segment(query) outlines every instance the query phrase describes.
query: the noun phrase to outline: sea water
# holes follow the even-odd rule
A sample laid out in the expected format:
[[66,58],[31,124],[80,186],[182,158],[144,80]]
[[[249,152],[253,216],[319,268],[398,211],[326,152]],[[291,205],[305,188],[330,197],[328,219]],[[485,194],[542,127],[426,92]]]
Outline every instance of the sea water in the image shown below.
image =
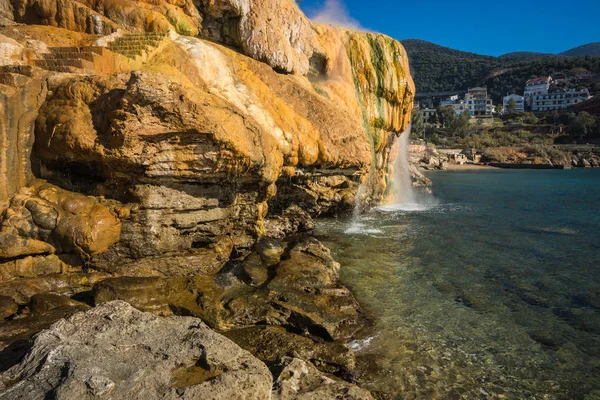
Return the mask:
[[352,343],[363,372],[359,382],[374,392],[383,391],[404,399],[472,399],[476,398],[545,399],[600,399],[600,170],[548,171],[493,171],[431,172],[435,201],[415,210],[390,207],[372,211],[360,217],[360,229],[347,232],[351,220],[323,220],[317,225],[320,236],[340,263],[343,283],[351,287],[359,301],[374,317],[375,326],[369,334]]

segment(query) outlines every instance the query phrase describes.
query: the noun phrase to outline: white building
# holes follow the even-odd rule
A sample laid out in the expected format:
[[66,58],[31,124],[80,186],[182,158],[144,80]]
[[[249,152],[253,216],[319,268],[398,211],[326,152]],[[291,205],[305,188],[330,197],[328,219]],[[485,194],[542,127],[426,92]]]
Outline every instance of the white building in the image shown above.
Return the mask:
[[492,100],[488,97],[487,92],[487,88],[477,87],[475,88],[470,88],[465,96],[465,101],[469,112],[471,116],[477,117],[486,116],[491,116],[493,111],[493,107]]
[[503,110],[506,115],[507,111],[507,108],[509,103],[511,99],[514,100],[515,104],[515,108],[514,112],[524,113],[525,111],[525,107],[524,96],[520,96],[516,94],[512,94],[505,96],[503,99]]
[[538,95],[543,95],[548,93],[550,86],[552,82],[552,77],[548,76],[544,77],[531,79],[526,82],[524,97],[528,105],[532,105],[532,97]]
[[542,94],[533,95],[531,98],[532,104],[532,112],[545,112],[550,111],[563,110],[572,106],[580,103],[591,98],[588,90],[584,89],[580,91],[576,91],[575,89],[569,89],[571,90],[560,92],[553,92]]

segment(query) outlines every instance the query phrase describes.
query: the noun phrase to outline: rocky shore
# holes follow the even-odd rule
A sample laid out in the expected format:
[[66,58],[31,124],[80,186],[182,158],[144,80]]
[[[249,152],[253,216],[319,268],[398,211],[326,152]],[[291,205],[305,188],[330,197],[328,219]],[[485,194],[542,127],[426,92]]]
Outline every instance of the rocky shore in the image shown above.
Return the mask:
[[408,125],[414,92],[405,49],[389,37],[312,23],[291,0],[84,1],[0,0],[0,111],[0,191],[0,399],[53,398],[371,399],[372,395],[354,385],[358,365],[348,343],[370,323],[350,291],[339,282],[340,266],[312,234],[314,217],[350,213],[358,204],[366,208],[386,198],[394,144]]
[[[414,168],[426,171],[451,169],[452,170],[460,170],[488,168],[493,168],[493,164],[517,165],[530,166],[555,167],[559,169],[580,168],[595,168],[600,167],[600,152],[592,145],[533,146],[521,147],[512,147],[490,148],[477,152],[477,162],[473,162],[472,152],[459,149],[438,149],[433,145],[412,145],[410,151],[410,161]],[[456,155],[460,155],[460,163],[458,163]]]

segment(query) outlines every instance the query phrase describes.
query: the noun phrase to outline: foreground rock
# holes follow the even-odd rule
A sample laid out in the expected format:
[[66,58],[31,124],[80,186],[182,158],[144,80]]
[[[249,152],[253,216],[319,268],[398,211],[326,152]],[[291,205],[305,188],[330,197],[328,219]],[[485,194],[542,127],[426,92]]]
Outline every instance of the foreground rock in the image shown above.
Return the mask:
[[138,311],[126,303],[115,301],[60,321],[36,337],[32,348],[23,361],[0,376],[0,399],[94,399],[105,395],[115,399],[267,399],[271,398],[272,376],[264,364],[226,338],[212,331],[198,319],[186,317],[162,318]]

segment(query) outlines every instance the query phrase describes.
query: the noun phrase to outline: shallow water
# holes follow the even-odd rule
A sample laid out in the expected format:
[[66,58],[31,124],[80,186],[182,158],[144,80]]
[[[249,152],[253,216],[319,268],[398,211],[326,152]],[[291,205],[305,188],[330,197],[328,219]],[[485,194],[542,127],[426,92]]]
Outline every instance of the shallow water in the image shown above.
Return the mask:
[[317,230],[342,266],[342,281],[353,289],[359,301],[375,315],[377,324],[374,336],[352,343],[363,363],[379,371],[378,375],[364,377],[363,385],[374,391],[392,392],[405,399],[501,398],[562,399],[600,399],[600,170],[570,171],[493,171],[438,172],[428,175],[434,183],[435,200],[421,207],[384,207],[364,215],[358,220],[321,220]]

